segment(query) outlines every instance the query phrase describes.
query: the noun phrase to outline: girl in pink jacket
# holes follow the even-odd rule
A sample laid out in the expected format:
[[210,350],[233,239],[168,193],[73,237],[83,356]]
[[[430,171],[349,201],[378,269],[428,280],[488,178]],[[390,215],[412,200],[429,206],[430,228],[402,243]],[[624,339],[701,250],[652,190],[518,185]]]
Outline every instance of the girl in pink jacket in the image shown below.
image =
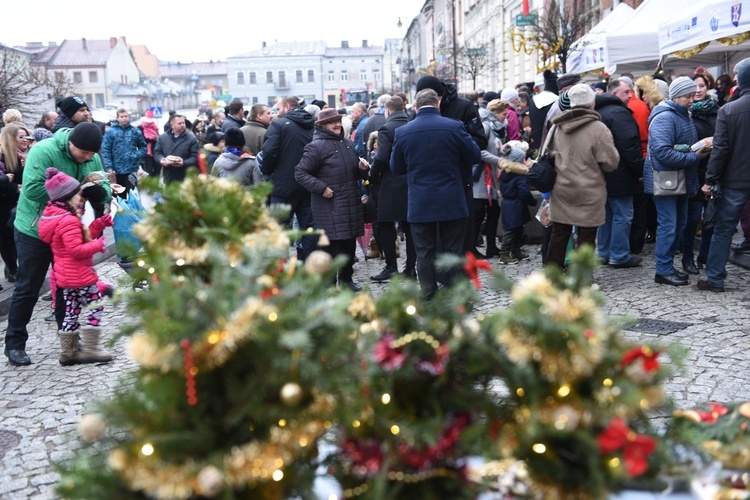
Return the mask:
[[[59,334],[61,345],[60,365],[66,366],[81,363],[110,362],[113,356],[100,348],[102,305],[89,309],[85,326],[80,325],[79,316],[85,306],[100,301],[102,296],[97,286],[98,277],[93,265],[92,255],[105,250],[104,238],[100,237],[105,227],[113,225],[109,214],[94,220],[87,229],[82,224],[81,184],[77,180],[54,168],[47,168],[45,187],[50,198],[39,222],[39,237],[51,246],[53,257],[53,270],[58,288],[62,288],[65,305],[65,316]],[[83,343],[82,350],[78,351],[79,332]]]

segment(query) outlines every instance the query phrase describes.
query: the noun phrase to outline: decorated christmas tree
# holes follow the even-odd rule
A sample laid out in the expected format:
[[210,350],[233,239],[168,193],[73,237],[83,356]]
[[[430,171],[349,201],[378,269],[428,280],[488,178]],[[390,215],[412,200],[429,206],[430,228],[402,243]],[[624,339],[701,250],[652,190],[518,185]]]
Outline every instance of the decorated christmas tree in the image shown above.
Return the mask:
[[355,357],[356,345],[350,337],[362,320],[350,312],[351,295],[331,287],[332,262],[326,253],[315,252],[304,265],[289,259],[289,238],[264,206],[269,186],[257,186],[249,192],[234,182],[201,176],[161,188],[158,204],[135,230],[144,247],[133,260],[132,279],[148,283],[144,290],[125,293],[126,306],[133,321],[119,332],[128,341],[128,353],[139,365],[108,400],[99,403],[96,411],[83,417],[80,427],[81,438],[88,443],[63,465],[59,493],[68,498],[189,498],[199,496],[229,498],[311,498],[319,437],[339,419],[349,419],[345,402],[351,387],[347,368]]
[[625,340],[619,331],[622,324],[607,318],[602,311],[602,296],[592,284],[594,261],[593,250],[585,249],[573,254],[566,275],[554,267],[527,277],[513,287],[511,307],[486,320],[493,325],[504,378],[514,405],[513,418],[503,424],[498,443],[499,454],[506,461],[490,463],[484,469],[485,475],[494,477],[498,488],[509,494],[519,492],[512,489],[505,491],[502,486],[525,484],[531,488],[519,488],[529,496],[540,498],[602,498],[634,479],[657,475],[669,454],[658,438],[649,417],[667,413],[671,406],[660,385],[671,376],[674,365],[663,365],[661,360],[678,360],[681,350],[675,347],[666,348],[653,345],[633,345]]

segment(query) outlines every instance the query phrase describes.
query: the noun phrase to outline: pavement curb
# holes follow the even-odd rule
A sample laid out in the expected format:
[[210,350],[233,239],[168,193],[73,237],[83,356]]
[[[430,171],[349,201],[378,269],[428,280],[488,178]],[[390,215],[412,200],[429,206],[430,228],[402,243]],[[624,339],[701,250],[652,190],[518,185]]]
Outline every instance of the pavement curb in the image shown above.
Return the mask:
[[[93,258],[94,266],[111,258],[116,255],[115,246],[114,235],[111,228],[106,228],[104,233],[106,244],[106,248],[104,253],[97,253]],[[10,311],[10,305],[14,290],[13,283],[2,280],[3,289],[0,293],[0,317],[7,317]],[[47,293],[50,289],[49,280],[45,279],[44,285],[40,291],[40,296]]]

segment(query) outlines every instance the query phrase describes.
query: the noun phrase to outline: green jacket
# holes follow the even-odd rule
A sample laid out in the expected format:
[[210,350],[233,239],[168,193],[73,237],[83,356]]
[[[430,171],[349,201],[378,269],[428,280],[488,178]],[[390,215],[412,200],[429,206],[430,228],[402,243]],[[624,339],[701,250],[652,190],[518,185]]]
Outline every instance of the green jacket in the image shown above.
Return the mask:
[[[45,186],[46,174],[46,168],[53,167],[83,182],[90,173],[104,170],[101,158],[97,155],[87,162],[80,164],[73,159],[69,151],[68,139],[72,129],[62,128],[55,133],[53,137],[42,141],[33,146],[28,154],[25,165],[22,188],[17,207],[14,225],[19,232],[39,239],[37,224],[49,199]],[[111,191],[109,181],[105,179],[103,186],[108,194],[106,202],[111,198]]]

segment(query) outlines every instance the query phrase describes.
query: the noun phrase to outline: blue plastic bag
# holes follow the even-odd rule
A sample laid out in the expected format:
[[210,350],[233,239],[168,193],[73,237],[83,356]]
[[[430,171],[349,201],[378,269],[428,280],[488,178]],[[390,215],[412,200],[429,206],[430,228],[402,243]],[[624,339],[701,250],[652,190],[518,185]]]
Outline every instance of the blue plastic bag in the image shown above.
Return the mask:
[[133,188],[128,191],[127,197],[123,198],[117,197],[113,197],[113,204],[116,211],[113,218],[113,231],[115,239],[117,255],[121,260],[135,255],[140,249],[141,243],[133,233],[132,227],[142,219],[145,213],[141,200],[141,196],[137,188]]

